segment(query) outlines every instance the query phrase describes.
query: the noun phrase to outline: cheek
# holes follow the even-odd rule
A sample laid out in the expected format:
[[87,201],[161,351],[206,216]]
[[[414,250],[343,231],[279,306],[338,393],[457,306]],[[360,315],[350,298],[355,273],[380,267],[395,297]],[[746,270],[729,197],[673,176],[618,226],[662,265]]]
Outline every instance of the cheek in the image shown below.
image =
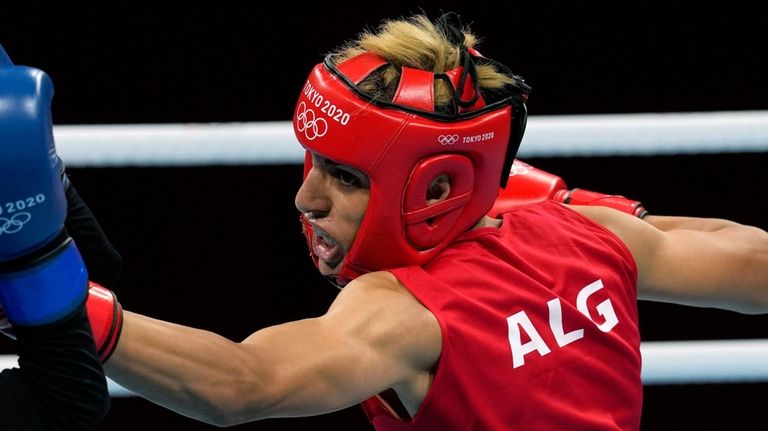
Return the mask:
[[364,195],[359,198],[355,205],[355,211],[358,228],[361,223],[365,215],[368,204],[369,198],[369,193],[365,193]]
[[346,227],[346,235],[348,244],[346,245],[350,246],[358,232],[364,217],[368,202],[368,195],[366,195],[350,201],[346,213],[345,221]]

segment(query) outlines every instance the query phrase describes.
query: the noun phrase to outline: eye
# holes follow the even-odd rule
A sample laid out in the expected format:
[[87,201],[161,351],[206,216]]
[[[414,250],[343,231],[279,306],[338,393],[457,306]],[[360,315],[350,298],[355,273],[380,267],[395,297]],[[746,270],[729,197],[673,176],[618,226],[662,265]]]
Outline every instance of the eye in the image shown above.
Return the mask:
[[354,174],[350,172],[343,169],[336,169],[333,174],[339,181],[343,186],[348,187],[357,187],[361,185],[361,180]]
[[351,166],[337,163],[331,160],[318,155],[312,154],[313,167],[320,169],[336,180],[340,186],[351,191],[358,189],[368,189],[370,185],[368,178],[364,173]]

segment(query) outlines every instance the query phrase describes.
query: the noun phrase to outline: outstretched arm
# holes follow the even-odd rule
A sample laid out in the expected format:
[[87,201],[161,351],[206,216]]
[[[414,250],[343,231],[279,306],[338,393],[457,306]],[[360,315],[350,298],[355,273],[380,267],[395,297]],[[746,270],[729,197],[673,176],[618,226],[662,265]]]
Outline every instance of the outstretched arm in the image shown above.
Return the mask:
[[108,375],[123,386],[158,404],[195,419],[221,426],[227,426],[270,417],[288,417],[326,413],[353,405],[387,388],[406,382],[412,386],[421,379],[428,383],[429,371],[439,357],[441,341],[439,326],[434,317],[409,294],[401,290],[399,283],[389,273],[371,273],[358,278],[343,290],[325,315],[262,329],[239,344],[209,332],[165,322],[126,311],[122,335],[115,353],[105,365]]
[[684,229],[705,232],[712,232],[732,228],[736,228],[742,225],[732,221],[724,219],[675,216],[647,215],[644,220],[658,229],[662,231],[668,231]]
[[759,228],[721,219],[659,216],[653,216],[647,222],[658,228],[663,234],[654,233],[649,237],[659,237],[652,249],[654,253],[644,258],[650,270],[644,275],[641,293],[643,298],[665,301],[682,299],[692,305],[711,306],[747,313],[768,313],[768,233]]
[[89,430],[97,427],[108,410],[110,402],[104,373],[98,360],[85,311],[81,306],[75,314],[58,322],[37,328],[31,327],[15,327],[20,368],[4,369],[0,374],[0,429],[9,431],[18,430]]
[[639,272],[639,298],[695,306],[723,308],[744,313],[768,313],[768,233],[759,228],[721,219],[662,216],[647,216],[643,221],[612,210],[593,207],[573,207],[615,232],[627,245],[637,261]]
[[122,270],[122,257],[110,241],[91,210],[79,194],[63,170],[63,163],[61,176],[65,180],[65,193],[67,201],[67,215],[65,221],[65,228],[77,245],[82,255],[88,270],[90,280],[110,289],[115,289]]

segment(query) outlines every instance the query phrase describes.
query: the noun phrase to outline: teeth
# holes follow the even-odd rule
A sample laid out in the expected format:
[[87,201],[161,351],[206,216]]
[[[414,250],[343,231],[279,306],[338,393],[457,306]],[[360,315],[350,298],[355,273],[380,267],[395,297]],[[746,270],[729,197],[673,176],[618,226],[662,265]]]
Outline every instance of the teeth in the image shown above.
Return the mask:
[[320,237],[320,239],[327,247],[331,248],[335,247],[335,242],[329,238],[325,237]]
[[332,242],[332,240],[325,235],[317,231],[315,231],[314,240],[317,244],[322,245],[330,246]]
[[329,236],[324,232],[322,232],[316,229],[315,234],[318,238],[331,245],[335,245],[335,241]]

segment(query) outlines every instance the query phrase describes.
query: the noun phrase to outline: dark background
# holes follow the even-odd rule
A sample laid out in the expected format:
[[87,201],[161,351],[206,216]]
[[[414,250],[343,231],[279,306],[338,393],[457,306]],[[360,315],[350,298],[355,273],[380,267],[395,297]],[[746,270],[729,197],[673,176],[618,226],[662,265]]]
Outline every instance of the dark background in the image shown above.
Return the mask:
[[[132,6],[60,11],[23,11],[0,14],[0,42],[15,62],[39,67],[52,76],[56,89],[53,110],[55,124],[161,123],[290,120],[294,100],[310,68],[332,47],[382,19],[420,10],[416,5],[368,4],[346,7],[333,3],[303,5],[286,4],[235,6],[221,3],[216,10],[187,8],[170,13]],[[168,168],[70,168],[71,178],[125,258],[124,276],[116,292],[125,308],[159,318],[208,329],[237,341],[267,325],[323,313],[336,290],[318,276],[308,259],[292,199],[300,181],[300,165]],[[608,3],[573,6],[494,2],[495,6],[458,2],[419,3],[433,17],[440,8],[459,11],[484,40],[478,49],[524,76],[534,89],[528,105],[531,115],[755,110],[768,109],[768,91],[763,14],[738,2],[703,7],[667,2]],[[709,154],[642,157],[552,158],[528,159],[530,163],[563,176],[568,184],[641,199],[653,213],[724,217],[766,228],[766,152],[742,154]],[[763,420],[768,384],[646,386],[643,429],[766,429]],[[641,327],[644,340],[768,338],[768,317],[641,302]],[[147,428],[197,430],[214,429],[158,407],[140,398],[118,398],[101,429],[108,430]],[[242,430],[369,429],[357,407],[315,418],[269,420],[235,427]],[[4,352],[12,352],[14,346],[2,340]]]

